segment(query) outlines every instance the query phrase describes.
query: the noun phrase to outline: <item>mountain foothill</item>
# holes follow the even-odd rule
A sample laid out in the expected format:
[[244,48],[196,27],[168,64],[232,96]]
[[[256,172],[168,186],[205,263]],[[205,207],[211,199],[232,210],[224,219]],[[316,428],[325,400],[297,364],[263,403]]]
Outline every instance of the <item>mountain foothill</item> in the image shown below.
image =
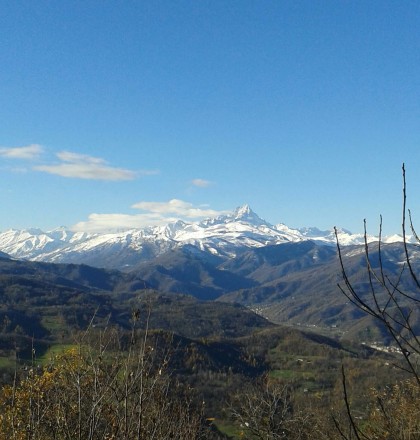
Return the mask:
[[[239,305],[274,323],[315,329],[332,334],[364,339],[379,338],[384,336],[374,321],[354,307],[336,286],[341,282],[341,271],[337,256],[336,237],[333,231],[321,231],[316,228],[292,229],[283,224],[272,225],[259,216],[246,204],[231,214],[205,220],[197,224],[189,224],[181,221],[164,226],[102,234],[74,232],[61,228],[46,233],[38,229],[24,230],[10,230],[0,234],[1,277],[5,286],[1,289],[9,302],[20,297],[16,292],[25,290],[21,287],[31,285],[28,291],[19,295],[30,296],[30,301],[43,301],[47,304],[71,302],[76,305],[82,294],[85,313],[97,303],[104,304],[103,313],[112,311],[112,316],[118,317],[119,299],[147,290],[153,290],[164,295],[187,295],[202,305],[206,301],[213,302],[212,307]],[[369,292],[366,276],[364,237],[342,229],[337,234],[347,271],[364,296]],[[389,275],[397,277],[405,255],[401,241],[390,242],[382,244],[382,257]],[[377,261],[378,248],[374,237],[369,237],[372,258]],[[409,277],[403,276],[400,281],[402,287],[409,291],[413,289]],[[414,246],[412,252],[413,258],[417,255]],[[418,265],[415,257],[412,264]]]

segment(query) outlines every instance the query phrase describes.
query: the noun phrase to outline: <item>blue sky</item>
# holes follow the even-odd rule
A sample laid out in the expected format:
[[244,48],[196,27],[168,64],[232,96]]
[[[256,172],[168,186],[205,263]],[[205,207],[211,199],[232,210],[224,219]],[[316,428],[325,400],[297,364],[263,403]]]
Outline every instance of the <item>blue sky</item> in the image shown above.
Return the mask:
[[264,1],[193,1],[0,1],[0,200],[1,206],[0,229],[38,227],[47,230],[61,225],[92,230],[160,223],[177,217],[192,221],[248,203],[260,216],[273,223],[284,223],[291,227],[316,226],[326,229],[336,225],[359,233],[366,217],[372,233],[376,232],[379,215],[383,214],[385,233],[399,232],[401,220],[401,163],[406,162],[409,204],[415,217],[420,218],[419,194],[420,172],[420,3],[416,1]]

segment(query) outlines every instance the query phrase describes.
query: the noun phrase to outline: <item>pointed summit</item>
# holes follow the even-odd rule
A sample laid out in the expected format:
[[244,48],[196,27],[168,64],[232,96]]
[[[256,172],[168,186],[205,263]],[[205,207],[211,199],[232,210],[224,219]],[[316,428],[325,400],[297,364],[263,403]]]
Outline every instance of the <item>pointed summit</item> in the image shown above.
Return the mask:
[[253,224],[258,226],[261,225],[268,225],[268,223],[264,220],[259,217],[251,208],[248,204],[243,205],[243,206],[236,208],[233,214],[234,219],[237,221],[242,221]]
[[248,204],[243,204],[245,205],[236,208],[234,212],[235,216],[237,217],[241,217],[249,215],[255,214],[252,210]]

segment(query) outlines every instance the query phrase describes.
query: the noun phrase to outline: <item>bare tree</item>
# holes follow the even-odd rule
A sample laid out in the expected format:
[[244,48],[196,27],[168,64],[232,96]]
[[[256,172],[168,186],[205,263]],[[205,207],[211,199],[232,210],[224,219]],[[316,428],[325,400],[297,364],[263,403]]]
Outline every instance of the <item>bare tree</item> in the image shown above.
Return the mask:
[[[418,331],[418,323],[420,308],[420,282],[416,273],[406,231],[407,217],[409,225],[418,245],[420,240],[413,225],[411,214],[406,205],[407,193],[405,167],[403,163],[402,172],[403,182],[402,227],[404,262],[397,276],[393,278],[385,269],[382,236],[382,216],[380,219],[378,244],[369,245],[365,219],[364,224],[364,249],[369,292],[358,289],[347,273],[345,261],[338,237],[337,229],[335,227],[338,255],[341,269],[343,284],[338,284],[339,289],[353,305],[372,317],[383,328],[398,349],[403,361],[397,365],[408,374],[408,381],[394,386],[390,392],[382,393],[376,390],[370,414],[366,416],[368,420],[363,430],[355,423],[350,406],[346,386],[346,380],[344,368],[342,372],[344,398],[348,422],[348,427],[346,432],[336,420],[336,426],[341,438],[348,440],[353,439],[419,439],[420,413],[420,372],[419,368],[420,342]],[[408,290],[402,284],[404,277],[410,279],[412,288]],[[372,246],[377,246],[377,261],[373,261],[371,254]],[[412,411],[408,408],[418,408]]]
[[294,408],[291,390],[288,386],[275,380],[265,377],[261,383],[246,385],[243,391],[237,393],[232,400],[230,411],[232,418],[238,425],[241,438],[248,439],[273,440],[304,440],[312,438],[320,438],[315,436],[313,421],[309,411],[299,411]]
[[[420,387],[420,379],[418,365],[418,357],[420,353],[420,341],[415,320],[420,310],[420,283],[414,270],[406,233],[406,219],[407,215],[406,200],[406,180],[404,164],[402,169],[403,177],[403,196],[402,227],[403,245],[405,257],[405,261],[396,279],[391,279],[391,275],[385,274],[382,247],[382,216],[380,222],[378,248],[377,252],[379,263],[378,269],[374,269],[367,237],[366,220],[364,222],[365,255],[369,292],[367,296],[365,292],[359,292],[351,282],[346,270],[341,248],[338,238],[337,229],[335,229],[338,253],[344,285],[338,284],[339,288],[352,304],[373,318],[386,329],[388,334],[398,348],[404,359],[404,364],[400,367],[409,372]],[[401,280],[407,273],[413,282],[414,287],[413,291],[404,291],[401,287]],[[409,210],[409,221],[411,229],[418,242],[420,242],[413,225]]]

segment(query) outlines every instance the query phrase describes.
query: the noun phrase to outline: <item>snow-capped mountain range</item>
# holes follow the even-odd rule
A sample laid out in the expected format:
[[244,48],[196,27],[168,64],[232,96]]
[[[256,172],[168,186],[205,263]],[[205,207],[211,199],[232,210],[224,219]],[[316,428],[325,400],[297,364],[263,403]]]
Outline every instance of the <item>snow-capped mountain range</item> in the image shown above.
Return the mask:
[[[37,229],[17,230],[11,229],[0,234],[0,250],[14,258],[57,263],[83,263],[103,267],[123,268],[132,266],[142,261],[150,260],[173,248],[189,244],[214,255],[227,256],[234,256],[246,249],[281,243],[313,240],[320,244],[335,245],[336,240],[334,230],[322,231],[316,228],[293,229],[283,224],[272,225],[259,217],[248,205],[243,205],[230,214],[204,220],[199,223],[188,223],[180,221],[163,226],[157,226],[111,233],[96,233],[74,232],[63,227],[47,232]],[[363,234],[354,234],[342,228],[338,235],[341,246],[365,243]],[[401,237],[397,235],[384,240],[388,242],[402,241]],[[377,237],[369,236],[369,241],[375,241]]]

